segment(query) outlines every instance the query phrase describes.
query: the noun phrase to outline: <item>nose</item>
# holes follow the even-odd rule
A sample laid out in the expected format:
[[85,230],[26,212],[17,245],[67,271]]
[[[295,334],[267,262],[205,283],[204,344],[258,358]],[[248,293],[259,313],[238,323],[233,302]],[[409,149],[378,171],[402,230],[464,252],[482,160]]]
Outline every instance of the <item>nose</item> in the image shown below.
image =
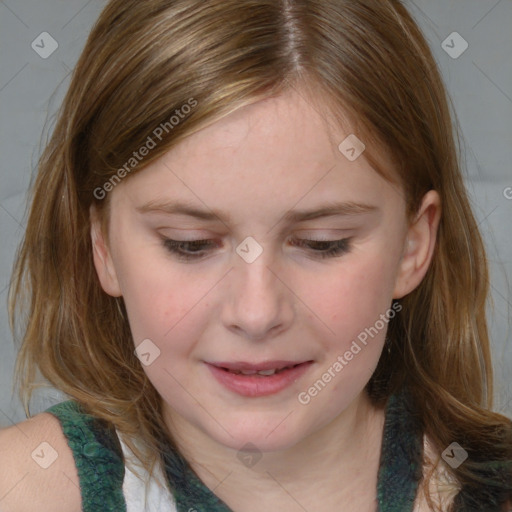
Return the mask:
[[293,321],[294,311],[294,296],[292,292],[287,286],[287,280],[285,274],[273,258],[269,251],[265,251],[253,262],[249,263],[235,255],[234,269],[229,273],[224,304],[222,311],[222,320],[226,328],[239,336],[252,340],[265,340],[275,336],[287,329]]

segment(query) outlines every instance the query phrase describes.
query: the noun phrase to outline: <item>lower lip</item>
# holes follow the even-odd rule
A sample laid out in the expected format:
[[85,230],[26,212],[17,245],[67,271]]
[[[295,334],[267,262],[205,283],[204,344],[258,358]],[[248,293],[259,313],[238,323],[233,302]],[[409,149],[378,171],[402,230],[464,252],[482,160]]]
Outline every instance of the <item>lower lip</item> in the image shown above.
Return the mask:
[[230,390],[244,396],[253,397],[265,396],[275,394],[283,390],[299,379],[308,369],[313,362],[309,361],[270,376],[248,375],[238,374],[232,373],[221,368],[208,364],[207,365],[215,378],[220,383]]

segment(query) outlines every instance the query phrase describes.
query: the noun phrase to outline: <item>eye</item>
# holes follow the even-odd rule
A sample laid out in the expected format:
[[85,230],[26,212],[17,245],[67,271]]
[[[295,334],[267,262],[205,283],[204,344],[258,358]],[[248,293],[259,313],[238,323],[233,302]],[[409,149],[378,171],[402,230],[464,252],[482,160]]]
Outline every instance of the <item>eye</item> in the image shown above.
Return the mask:
[[205,249],[216,245],[213,240],[203,240],[181,241],[167,238],[163,238],[164,247],[170,252],[177,256],[181,260],[187,261],[200,258],[204,256],[203,252]]
[[[202,240],[182,241],[166,238],[162,238],[164,246],[169,252],[175,255],[182,261],[198,260],[206,255],[206,251],[218,245],[215,241],[206,239]],[[350,251],[351,247],[349,238],[338,240],[322,240],[294,239],[292,245],[300,247],[306,247],[315,257],[324,258],[335,257]]]
[[294,240],[293,245],[302,247],[305,246],[314,254],[314,257],[324,258],[335,257],[349,252],[351,248],[351,243],[350,245],[351,238],[345,238],[347,239],[335,240],[320,240],[298,239]]

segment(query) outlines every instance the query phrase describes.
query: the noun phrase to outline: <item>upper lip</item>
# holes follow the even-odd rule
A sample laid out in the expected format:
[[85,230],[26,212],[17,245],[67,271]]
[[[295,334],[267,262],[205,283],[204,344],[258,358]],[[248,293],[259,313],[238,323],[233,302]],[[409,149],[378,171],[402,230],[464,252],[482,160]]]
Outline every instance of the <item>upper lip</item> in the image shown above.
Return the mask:
[[311,361],[295,361],[275,360],[273,361],[265,361],[258,363],[251,363],[242,361],[232,362],[213,362],[207,363],[220,368],[225,368],[229,370],[252,371],[258,371],[276,369],[276,370],[297,365]]

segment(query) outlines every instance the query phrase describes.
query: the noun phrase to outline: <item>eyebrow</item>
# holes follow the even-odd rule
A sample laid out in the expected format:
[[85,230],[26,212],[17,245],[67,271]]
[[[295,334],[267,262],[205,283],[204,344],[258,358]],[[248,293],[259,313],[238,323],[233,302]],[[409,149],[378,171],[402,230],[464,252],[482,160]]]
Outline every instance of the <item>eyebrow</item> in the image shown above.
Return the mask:
[[[293,210],[287,211],[280,220],[289,223],[301,222],[320,218],[338,216],[352,216],[378,212],[379,208],[375,206],[367,204],[348,201],[350,202],[329,202],[315,209]],[[173,215],[185,215],[199,219],[208,221],[217,220],[228,223],[232,222],[231,216],[227,213],[214,209],[202,209],[197,207],[192,204],[180,201],[150,201],[135,209],[141,213],[158,212]]]

